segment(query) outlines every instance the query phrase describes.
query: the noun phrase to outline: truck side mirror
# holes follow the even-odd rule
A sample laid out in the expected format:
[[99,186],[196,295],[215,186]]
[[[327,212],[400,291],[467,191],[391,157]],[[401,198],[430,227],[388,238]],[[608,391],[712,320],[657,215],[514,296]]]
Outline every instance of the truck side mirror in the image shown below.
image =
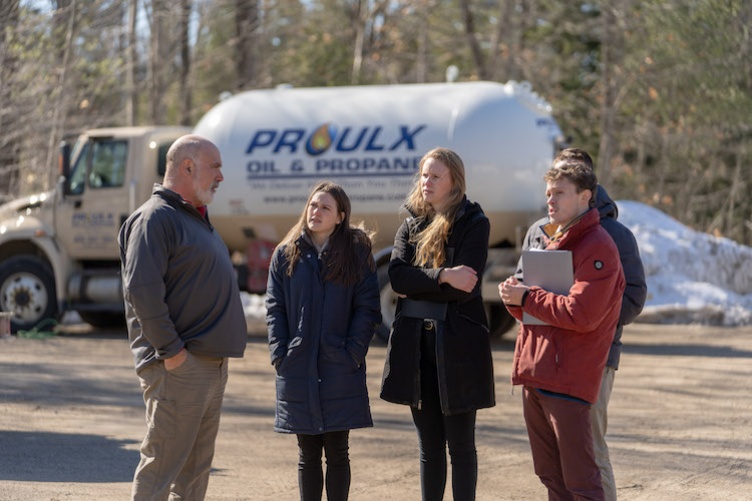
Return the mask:
[[69,192],[70,161],[71,147],[67,141],[62,141],[60,144],[58,162],[58,168],[60,177],[63,179],[64,187],[64,191],[67,195]]

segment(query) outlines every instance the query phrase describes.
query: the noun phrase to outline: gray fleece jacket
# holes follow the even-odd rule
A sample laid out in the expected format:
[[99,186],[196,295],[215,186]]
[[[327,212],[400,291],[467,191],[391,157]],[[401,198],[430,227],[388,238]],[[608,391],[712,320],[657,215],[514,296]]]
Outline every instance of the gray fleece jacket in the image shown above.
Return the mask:
[[247,339],[246,324],[234,271],[227,247],[208,220],[178,194],[156,183],[151,197],[128,218],[121,228],[118,239],[120,251],[125,310],[131,348],[133,352],[137,371],[159,360],[173,356],[184,347],[193,354],[221,357],[243,357]]

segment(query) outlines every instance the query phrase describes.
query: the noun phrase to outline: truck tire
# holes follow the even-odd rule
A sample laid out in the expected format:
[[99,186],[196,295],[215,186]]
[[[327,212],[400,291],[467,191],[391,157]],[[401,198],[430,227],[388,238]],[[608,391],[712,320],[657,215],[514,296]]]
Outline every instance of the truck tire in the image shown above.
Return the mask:
[[82,320],[96,328],[102,329],[119,328],[126,328],[124,313],[107,311],[77,311]]
[[32,329],[41,321],[47,318],[58,318],[58,309],[53,272],[47,263],[35,256],[19,256],[9,258],[0,264],[0,310],[15,313],[10,323],[13,331]]
[[505,333],[515,330],[513,329],[517,324],[516,319],[509,314],[503,304],[494,303],[488,304],[487,302],[487,310],[491,339],[497,339],[502,337]]
[[392,323],[395,317],[398,295],[392,290],[388,275],[388,262],[378,267],[377,273],[379,285],[381,306],[382,322],[376,329],[375,338],[385,343],[389,342],[388,341]]

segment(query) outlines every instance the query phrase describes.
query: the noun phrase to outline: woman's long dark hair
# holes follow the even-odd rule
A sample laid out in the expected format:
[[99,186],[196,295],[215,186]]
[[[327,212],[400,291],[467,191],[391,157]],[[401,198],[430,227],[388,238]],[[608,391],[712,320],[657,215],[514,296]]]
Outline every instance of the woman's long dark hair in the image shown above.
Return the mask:
[[301,257],[301,251],[296,242],[303,232],[307,232],[307,209],[314,195],[319,192],[327,193],[332,196],[336,203],[338,213],[343,214],[343,218],[328,239],[327,250],[325,280],[348,286],[355,284],[362,278],[364,260],[368,265],[371,272],[375,269],[375,263],[371,256],[372,243],[371,239],[372,235],[360,228],[351,226],[350,220],[351,212],[351,204],[349,198],[342,187],[330,181],[321,181],[312,188],[299,220],[288,233],[279,245],[284,248],[284,254],[288,261],[287,275],[291,277]]

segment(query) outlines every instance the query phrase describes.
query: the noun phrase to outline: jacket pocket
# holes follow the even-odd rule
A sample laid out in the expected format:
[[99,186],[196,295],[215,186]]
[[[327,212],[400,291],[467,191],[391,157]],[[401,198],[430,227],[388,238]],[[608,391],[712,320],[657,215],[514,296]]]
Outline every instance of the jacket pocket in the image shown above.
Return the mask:
[[342,346],[324,346],[323,353],[327,361],[337,367],[341,367],[338,370],[354,371],[358,369],[359,365],[354,357],[344,345]]

